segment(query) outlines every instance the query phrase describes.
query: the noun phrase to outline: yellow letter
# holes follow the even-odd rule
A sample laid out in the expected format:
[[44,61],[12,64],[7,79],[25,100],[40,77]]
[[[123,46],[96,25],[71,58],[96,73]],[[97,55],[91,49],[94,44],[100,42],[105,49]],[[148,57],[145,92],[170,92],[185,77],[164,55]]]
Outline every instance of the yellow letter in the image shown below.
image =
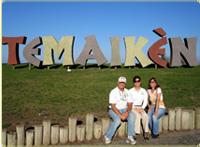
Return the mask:
[[148,41],[147,39],[143,37],[139,37],[139,38],[136,44],[134,44],[135,38],[136,37],[125,37],[125,39],[126,53],[125,66],[135,66],[134,59],[136,58],[138,61],[142,66],[143,67],[145,67],[153,63],[151,61],[147,56],[146,57],[142,51],[142,49]]
[[42,39],[45,50],[44,49],[44,54],[43,65],[50,65],[54,64],[54,54],[53,56],[52,51],[55,52],[55,53],[59,60],[61,58],[64,51],[64,58],[63,65],[72,65],[74,64],[73,57],[73,53],[72,55],[73,50],[73,46],[74,38],[73,36],[63,36],[60,41],[59,44],[53,36],[43,36]]

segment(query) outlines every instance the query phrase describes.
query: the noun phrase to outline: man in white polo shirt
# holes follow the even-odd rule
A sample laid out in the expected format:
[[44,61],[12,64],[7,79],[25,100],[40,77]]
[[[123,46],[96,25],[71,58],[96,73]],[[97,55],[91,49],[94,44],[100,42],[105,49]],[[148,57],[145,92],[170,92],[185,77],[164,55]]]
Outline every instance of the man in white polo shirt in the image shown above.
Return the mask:
[[136,141],[134,140],[135,132],[134,123],[135,125],[135,114],[131,111],[132,109],[132,101],[129,96],[128,91],[125,87],[126,85],[126,78],[122,76],[118,78],[118,83],[117,87],[112,90],[109,95],[109,114],[110,116],[113,120],[110,125],[104,137],[105,139],[105,143],[107,144],[111,143],[112,138],[120,124],[121,124],[121,121],[123,121],[127,120],[128,122],[128,137],[126,141],[127,143],[136,144]]
[[141,87],[141,78],[139,76],[135,76],[134,78],[133,76],[134,87],[129,90],[129,94],[133,102],[132,110],[136,115],[135,126],[135,130],[136,134],[140,134],[140,121],[142,118],[142,124],[145,132],[144,137],[145,139],[149,139],[148,134],[149,129],[148,128],[148,116],[146,112],[144,110],[146,107],[148,103],[148,95],[145,89]]

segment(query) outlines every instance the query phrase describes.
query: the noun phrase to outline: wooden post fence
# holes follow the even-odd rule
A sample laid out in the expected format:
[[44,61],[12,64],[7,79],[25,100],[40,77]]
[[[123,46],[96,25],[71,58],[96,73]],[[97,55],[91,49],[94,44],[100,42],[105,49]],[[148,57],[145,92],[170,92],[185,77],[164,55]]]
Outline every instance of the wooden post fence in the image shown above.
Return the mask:
[[[28,146],[55,145],[62,145],[70,143],[78,142],[82,143],[84,141],[90,141],[94,139],[100,140],[105,134],[110,124],[111,120],[110,118],[103,118],[95,120],[94,114],[90,113],[85,116],[86,119],[85,124],[77,124],[77,117],[68,117],[68,126],[59,126],[59,124],[55,125],[52,125],[50,120],[43,120],[41,124],[34,125],[33,129],[25,129],[24,124],[16,125],[16,132],[9,132],[5,129],[2,130],[2,143],[3,147],[8,147],[25,146],[30,147]],[[159,131],[160,133],[168,131],[178,131],[185,130],[200,129],[200,108],[191,109],[187,109],[179,107],[168,110],[168,114],[160,118],[159,125]],[[121,126],[118,129],[114,137],[125,137],[127,134],[127,122],[121,122]]]

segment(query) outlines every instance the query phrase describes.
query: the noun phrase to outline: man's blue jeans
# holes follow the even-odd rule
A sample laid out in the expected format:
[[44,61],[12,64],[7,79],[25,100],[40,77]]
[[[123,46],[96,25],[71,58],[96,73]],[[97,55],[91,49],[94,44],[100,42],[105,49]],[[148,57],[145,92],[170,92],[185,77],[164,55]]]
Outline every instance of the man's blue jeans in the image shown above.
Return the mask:
[[155,106],[152,107],[150,112],[148,112],[149,126],[150,129],[153,134],[155,135],[159,134],[159,119],[163,116],[165,115],[165,108],[158,108],[158,113],[157,117],[155,116],[154,115]]
[[[109,127],[105,135],[111,140],[117,129],[121,123],[121,120],[119,116],[111,109],[110,108],[109,113],[110,117],[114,120],[111,122]],[[131,111],[130,110],[128,117],[127,116],[128,126],[128,136],[135,136],[135,114]],[[122,113],[125,113],[126,111],[126,109],[125,109],[118,110]]]

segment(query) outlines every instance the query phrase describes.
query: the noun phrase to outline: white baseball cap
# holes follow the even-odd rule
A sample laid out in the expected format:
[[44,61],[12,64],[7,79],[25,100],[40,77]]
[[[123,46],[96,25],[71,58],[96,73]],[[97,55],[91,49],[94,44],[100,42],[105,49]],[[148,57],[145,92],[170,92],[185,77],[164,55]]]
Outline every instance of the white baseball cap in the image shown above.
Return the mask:
[[118,83],[124,82],[122,83],[126,83],[126,81],[127,81],[125,77],[121,76],[120,78],[119,76]]

